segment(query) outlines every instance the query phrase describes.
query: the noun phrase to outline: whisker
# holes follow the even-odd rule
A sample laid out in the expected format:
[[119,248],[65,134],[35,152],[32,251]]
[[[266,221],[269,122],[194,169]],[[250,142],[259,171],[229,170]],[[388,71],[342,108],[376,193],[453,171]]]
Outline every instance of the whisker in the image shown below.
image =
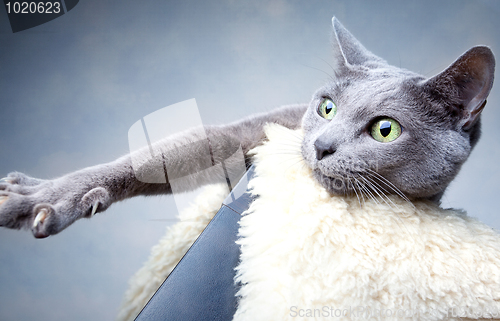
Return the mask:
[[[415,243],[416,241],[412,235],[409,231],[406,225],[399,215],[396,215],[396,217],[395,221],[398,226],[402,231],[403,229],[399,223],[398,220],[400,221],[407,233],[413,240]],[[388,200],[399,210],[401,210],[397,205],[392,202],[392,200],[385,195]],[[382,198],[387,205],[392,208],[385,200],[385,199]],[[413,207],[414,207],[413,203],[409,202]],[[398,214],[397,211],[396,214]],[[364,178],[367,179],[369,178]]]
[[289,157],[280,161],[279,164],[279,165],[286,166],[292,166],[296,164],[304,162],[302,161],[304,160],[300,157],[296,156],[297,157]]
[[[323,70],[318,68],[307,65],[303,63],[299,63],[302,65],[309,68],[320,71],[325,74],[332,80],[336,79],[335,78],[335,77]],[[335,75],[335,70],[331,64],[329,62],[318,56],[311,56],[314,58],[319,60],[329,66],[334,75]]]
[[392,190],[398,195],[408,202],[411,203],[411,201],[398,189],[394,184],[384,177],[378,173],[374,171],[369,169],[369,170],[372,174],[372,177],[379,179],[380,181],[384,183]]
[[291,141],[298,142],[302,143],[304,139],[304,136],[301,134],[294,132],[289,136],[288,140],[289,139]]
[[[302,169],[306,164],[301,154],[296,153],[294,154],[290,153],[287,155],[292,155],[285,158],[281,159],[279,163],[277,163],[283,167],[284,167],[285,172],[292,169],[292,168],[298,164],[301,164]],[[282,154],[276,154],[279,155],[284,155]]]
[[[335,75],[336,72],[334,67],[327,61],[324,59],[320,57],[315,57],[318,59],[327,64],[330,68],[334,75]],[[335,76],[330,75],[329,76],[333,81],[334,77]]]
[[[399,209],[400,208],[396,205],[384,194],[385,198],[378,192],[375,185],[373,184],[368,185],[364,184],[365,188],[368,189],[368,187],[371,187],[374,191],[388,206],[392,208],[392,207],[386,200],[386,199],[390,202],[397,208]],[[399,223],[398,220],[400,221],[409,236],[416,242],[415,240],[404,223],[404,222],[397,214],[397,218],[395,221],[399,228],[403,229]],[[359,174],[359,178],[364,180],[364,182],[369,183],[373,182],[367,178],[360,175]],[[373,197],[372,198],[379,204]],[[409,203],[413,205],[411,202]]]
[[299,151],[302,144],[302,139],[297,139],[296,141],[290,140],[288,142],[284,142],[279,145],[284,146],[290,146],[296,149],[299,149]]
[[[373,200],[378,204],[380,204],[374,195],[366,185],[366,184],[360,182],[361,186],[370,197]],[[362,178],[361,174],[360,176],[357,177]]]
[[365,198],[364,200],[363,190],[360,186],[360,182],[353,176],[353,178],[356,184],[361,195],[363,200],[363,204],[365,204]]
[[384,177],[375,171],[372,170],[368,168],[366,169],[370,172],[367,173],[372,173],[372,175],[376,175],[380,181],[384,183],[390,188],[398,195],[403,198],[403,199],[409,203],[414,207],[413,203],[397,188],[394,184]]
[[309,68],[310,68],[314,70],[319,71],[323,73],[329,77],[331,79],[333,79],[333,77],[329,74],[323,70],[309,65],[303,64],[302,65]]
[[282,153],[299,155],[302,156],[302,154],[299,149],[298,151],[296,148],[283,148],[285,147],[281,148],[274,149],[268,154],[275,155],[279,155]]
[[297,153],[292,151],[282,150],[284,151],[276,150],[272,153],[269,153],[269,155],[276,156],[286,155],[290,155],[303,158],[301,157],[303,156],[299,153]]
[[349,177],[348,179],[348,183],[351,184],[352,188],[354,191],[358,200],[359,206],[360,204],[360,208],[361,208],[361,204],[359,196],[353,183],[352,183],[350,178],[352,177]]
[[387,191],[381,186],[369,177],[363,177],[364,180],[368,181],[374,190],[381,199],[391,208],[393,208],[392,203],[396,209],[400,210],[399,206],[398,206],[386,195]]
[[277,148],[281,150],[287,150],[300,152],[301,150],[299,145],[297,144],[281,144],[281,146]]
[[295,166],[299,164],[301,164],[301,166],[304,166],[305,164],[302,159],[298,159],[300,160],[297,160],[293,163],[288,165],[288,168],[285,168],[285,171],[289,171],[290,170]]
[[407,233],[412,239],[414,242],[415,244],[416,242],[416,240],[415,239],[409,231],[404,222],[399,215],[396,215],[396,218],[398,219],[394,219],[394,220],[400,229],[403,230],[403,229],[399,223],[398,220],[400,221]]
[[285,133],[290,134],[289,136],[296,138],[300,138],[301,140],[303,139],[303,135],[302,133],[295,130],[292,130],[282,126],[280,127],[276,127],[277,129],[278,130],[282,132],[287,132]]
[[288,130],[290,134],[290,137],[295,138],[300,138],[298,139],[303,140],[304,136],[302,132],[297,131],[293,130]]
[[[385,197],[390,203],[394,205],[396,209],[401,210],[401,208],[391,200],[391,198],[386,194],[390,194],[386,189],[375,181],[376,178],[377,180],[377,177],[373,177],[367,177],[365,178],[371,181],[377,186],[378,186],[379,190],[382,190]],[[413,205],[411,202],[409,203]]]
[[[390,194],[391,193],[381,185],[375,181],[377,180],[375,179],[379,179],[378,177],[374,176],[371,174],[373,176],[367,177],[364,178],[369,180],[377,186],[378,186],[379,190],[383,191],[385,195],[386,194]],[[370,173],[366,173],[369,175],[370,175]]]
[[365,186],[369,189],[370,189],[375,193],[376,193],[379,198],[390,207],[392,208],[390,204],[387,203],[387,202],[382,196],[379,192],[375,185],[374,185],[372,181],[369,180],[361,175],[359,175],[359,178],[363,180],[365,182]]

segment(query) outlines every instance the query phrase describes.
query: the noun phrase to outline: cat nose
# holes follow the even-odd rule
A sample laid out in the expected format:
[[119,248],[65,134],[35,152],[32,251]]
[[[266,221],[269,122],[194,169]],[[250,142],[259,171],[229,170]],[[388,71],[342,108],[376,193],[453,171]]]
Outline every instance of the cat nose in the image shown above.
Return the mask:
[[331,142],[327,142],[320,140],[322,139],[317,139],[314,144],[316,150],[316,154],[317,160],[321,160],[322,159],[326,156],[333,154],[336,150]]

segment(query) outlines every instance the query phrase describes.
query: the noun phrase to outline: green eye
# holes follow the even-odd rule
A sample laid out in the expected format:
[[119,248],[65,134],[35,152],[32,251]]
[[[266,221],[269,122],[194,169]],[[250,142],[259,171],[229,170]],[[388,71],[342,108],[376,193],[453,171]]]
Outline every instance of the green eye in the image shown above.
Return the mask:
[[330,120],[335,116],[337,112],[337,108],[333,101],[329,99],[324,99],[321,103],[318,108],[318,111],[319,115],[328,120]]
[[399,123],[395,120],[391,118],[382,118],[374,123],[371,129],[371,136],[376,140],[383,143],[395,141],[393,140],[397,139],[401,135],[402,129]]

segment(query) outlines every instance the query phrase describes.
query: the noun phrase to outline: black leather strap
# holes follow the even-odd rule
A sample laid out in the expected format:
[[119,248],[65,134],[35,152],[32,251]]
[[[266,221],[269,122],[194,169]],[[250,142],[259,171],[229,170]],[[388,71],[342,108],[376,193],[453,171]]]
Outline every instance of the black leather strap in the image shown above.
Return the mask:
[[253,166],[247,172],[223,203],[221,208],[169,276],[163,283],[137,317],[135,321],[186,320],[215,320],[220,321],[231,320],[236,310],[236,295],[237,289],[234,282],[235,268],[239,261],[240,251],[239,246],[235,243],[241,215],[248,207],[253,199],[247,189],[247,184],[253,175]]

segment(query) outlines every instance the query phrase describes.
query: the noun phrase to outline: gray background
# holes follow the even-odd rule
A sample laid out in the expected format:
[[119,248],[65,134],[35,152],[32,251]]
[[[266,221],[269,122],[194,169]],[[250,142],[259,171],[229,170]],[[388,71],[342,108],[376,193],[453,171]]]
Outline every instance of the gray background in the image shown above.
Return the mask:
[[[128,152],[127,132],[130,126],[142,117],[158,109],[191,98],[196,99],[204,123],[224,123],[258,111],[266,111],[283,104],[308,102],[312,94],[329,76],[331,19],[334,14],[366,47],[392,64],[431,76],[445,68],[464,51],[477,44],[485,44],[500,54],[500,1],[302,1],[199,1],[105,1],[83,0],[68,14],[36,28],[12,34],[4,8],[0,10],[0,171],[4,175],[15,169],[40,178],[52,178],[82,167],[112,160]],[[36,241],[30,233],[0,229],[0,320],[108,320],[114,317],[129,278],[149,255],[149,250],[174,220],[177,211],[171,196],[129,200],[115,205],[92,220],[79,221],[59,235]],[[496,82],[483,116],[483,137],[470,159],[445,195],[444,206],[466,208],[470,214],[499,229],[500,221],[496,208],[500,178],[499,108],[500,82]]]

